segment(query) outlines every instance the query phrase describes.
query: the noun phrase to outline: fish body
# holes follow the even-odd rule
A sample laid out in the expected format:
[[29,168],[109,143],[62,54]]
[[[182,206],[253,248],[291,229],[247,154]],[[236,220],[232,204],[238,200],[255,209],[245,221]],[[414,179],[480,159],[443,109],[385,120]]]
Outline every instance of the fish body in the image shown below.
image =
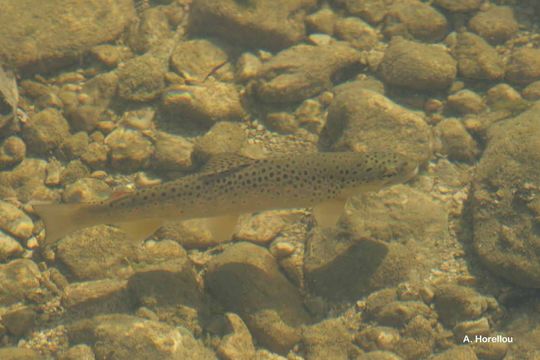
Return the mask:
[[139,222],[147,222],[157,227],[165,222],[202,218],[212,218],[225,215],[230,216],[265,210],[309,207],[336,199],[344,199],[359,192],[375,190],[410,179],[417,172],[417,163],[407,157],[394,153],[379,152],[375,153],[332,152],[279,156],[266,159],[254,160],[235,155],[223,155],[211,160],[200,172],[158,185],[133,192],[120,197],[98,202],[77,204],[35,204],[34,209],[44,222],[46,230],[46,243],[53,242],[75,230],[99,224],[117,224]]

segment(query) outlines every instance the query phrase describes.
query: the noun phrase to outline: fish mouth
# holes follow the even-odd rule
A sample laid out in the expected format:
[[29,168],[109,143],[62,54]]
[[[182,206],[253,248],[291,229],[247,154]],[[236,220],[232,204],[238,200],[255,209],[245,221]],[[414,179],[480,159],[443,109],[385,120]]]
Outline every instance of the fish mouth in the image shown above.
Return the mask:
[[387,184],[390,185],[405,183],[412,179],[418,174],[419,170],[419,165],[416,161],[412,160],[407,160],[401,167],[399,174],[395,177],[389,180]]

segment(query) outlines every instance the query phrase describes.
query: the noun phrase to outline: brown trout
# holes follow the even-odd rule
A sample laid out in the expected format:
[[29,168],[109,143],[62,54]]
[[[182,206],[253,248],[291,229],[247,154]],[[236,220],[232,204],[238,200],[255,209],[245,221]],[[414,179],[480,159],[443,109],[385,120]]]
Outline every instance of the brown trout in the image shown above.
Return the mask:
[[347,198],[360,192],[377,190],[383,187],[407,181],[417,173],[418,164],[405,156],[389,152],[362,153],[346,152],[330,152],[278,156],[266,159],[255,160],[236,155],[226,154],[215,156],[197,173],[158,185],[138,190],[121,196],[98,202],[70,204],[33,204],[34,209],[44,222],[46,235],[45,244],[50,244],[79,229],[101,224],[112,224],[141,239],[148,237],[167,221],[178,221],[199,218],[206,218],[213,235],[218,238],[226,238],[232,234],[238,215],[265,210],[314,207],[315,218],[323,225],[331,225],[341,213]]

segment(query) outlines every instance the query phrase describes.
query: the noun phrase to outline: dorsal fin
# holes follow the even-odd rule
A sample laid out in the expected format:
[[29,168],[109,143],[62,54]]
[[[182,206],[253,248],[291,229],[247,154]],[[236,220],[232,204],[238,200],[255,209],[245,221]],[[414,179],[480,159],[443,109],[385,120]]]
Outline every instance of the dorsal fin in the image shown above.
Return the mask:
[[241,155],[230,153],[221,153],[211,157],[203,166],[198,174],[202,181],[210,181],[229,175],[245,168],[257,161]]
[[231,173],[237,171],[246,167],[257,161],[237,154],[231,153],[222,153],[213,156],[205,163],[198,174],[203,177],[212,177]]

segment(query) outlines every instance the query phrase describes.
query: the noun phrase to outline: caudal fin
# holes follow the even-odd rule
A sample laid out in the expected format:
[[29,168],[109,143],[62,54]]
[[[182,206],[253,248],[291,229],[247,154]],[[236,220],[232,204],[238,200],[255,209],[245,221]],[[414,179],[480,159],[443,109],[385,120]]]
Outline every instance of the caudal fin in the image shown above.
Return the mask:
[[46,235],[43,243],[44,247],[50,245],[72,232],[89,225],[85,225],[81,218],[81,210],[84,205],[82,204],[61,204],[49,203],[47,204],[31,204],[36,213],[37,213],[44,223]]

